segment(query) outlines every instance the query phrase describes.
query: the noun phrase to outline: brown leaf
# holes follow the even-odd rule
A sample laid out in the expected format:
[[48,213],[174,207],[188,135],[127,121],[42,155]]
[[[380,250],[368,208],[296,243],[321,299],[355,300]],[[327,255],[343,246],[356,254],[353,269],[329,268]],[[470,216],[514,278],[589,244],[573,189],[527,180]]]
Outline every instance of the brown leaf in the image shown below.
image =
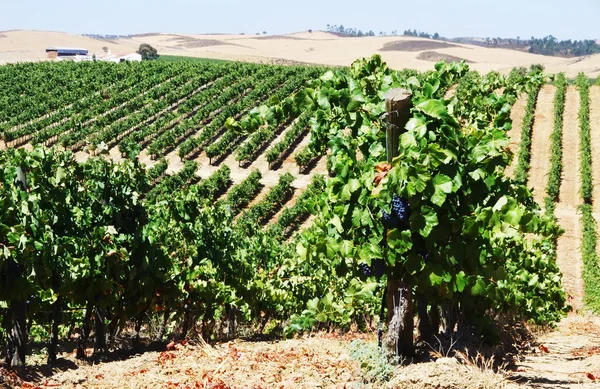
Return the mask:
[[168,343],[166,347],[167,351],[169,351],[175,348],[175,343],[174,341],[170,341],[172,342]]
[[596,381],[596,377],[592,374],[588,372],[587,374],[586,372],[586,377],[591,380],[594,381]]
[[387,172],[392,169],[392,165],[386,162],[382,162],[384,163],[377,164],[376,167],[377,172]]
[[382,179],[386,177],[387,173],[383,172],[380,172],[376,174],[374,180],[374,185],[377,186],[378,186]]
[[542,351],[544,353],[549,353],[549,349],[545,346],[544,345],[540,345],[539,347],[540,351]]

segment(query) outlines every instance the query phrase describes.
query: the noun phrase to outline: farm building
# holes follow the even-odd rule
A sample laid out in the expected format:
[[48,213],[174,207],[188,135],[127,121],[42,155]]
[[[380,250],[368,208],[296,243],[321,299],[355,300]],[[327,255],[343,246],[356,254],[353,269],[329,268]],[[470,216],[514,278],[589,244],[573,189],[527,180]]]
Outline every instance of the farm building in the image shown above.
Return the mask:
[[88,50],[83,48],[56,47],[48,47],[46,51],[48,58],[66,57],[83,56],[88,55]]
[[99,57],[98,60],[103,61],[116,62],[116,63],[129,61],[132,62],[140,62],[142,61],[142,57],[140,54],[136,53],[132,53],[125,55],[119,55],[121,54],[114,55],[109,53],[107,56],[103,57]]

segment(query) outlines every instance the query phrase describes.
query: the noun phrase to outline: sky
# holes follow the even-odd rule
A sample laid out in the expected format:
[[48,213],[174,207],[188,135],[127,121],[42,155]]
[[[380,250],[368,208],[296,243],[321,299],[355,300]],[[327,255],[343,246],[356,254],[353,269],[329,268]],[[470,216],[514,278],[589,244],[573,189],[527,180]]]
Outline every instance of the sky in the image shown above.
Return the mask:
[[600,0],[430,0],[426,1],[386,0],[347,0],[343,1],[313,0],[279,1],[269,0],[224,0],[218,1],[160,0],[0,0],[0,30],[25,29],[59,31],[82,34],[114,34],[121,35],[154,32],[187,33],[241,33],[252,34],[265,31],[271,35],[309,30],[324,30],[328,24],[355,28],[375,32],[397,30],[400,34],[406,29],[415,29],[448,37],[480,37],[525,38],[552,35],[560,39],[600,39]]

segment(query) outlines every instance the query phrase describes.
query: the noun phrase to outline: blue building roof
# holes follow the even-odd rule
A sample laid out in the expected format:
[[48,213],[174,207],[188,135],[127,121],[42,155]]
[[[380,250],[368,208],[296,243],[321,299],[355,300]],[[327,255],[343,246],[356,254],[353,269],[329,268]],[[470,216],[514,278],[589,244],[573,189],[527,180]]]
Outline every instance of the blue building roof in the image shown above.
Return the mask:
[[58,47],[50,47],[46,49],[46,52],[52,52],[56,51],[59,55],[88,55],[88,50],[83,48]]

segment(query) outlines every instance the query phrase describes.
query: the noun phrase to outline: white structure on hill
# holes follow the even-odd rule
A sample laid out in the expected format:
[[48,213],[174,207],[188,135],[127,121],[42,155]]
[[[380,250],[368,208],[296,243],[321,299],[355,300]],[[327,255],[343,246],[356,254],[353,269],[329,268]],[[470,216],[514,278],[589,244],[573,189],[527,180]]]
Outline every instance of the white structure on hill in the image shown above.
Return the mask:
[[[87,50],[85,50],[86,54],[83,54],[83,51],[75,52],[69,52],[70,56],[60,52],[57,53],[57,49],[53,48],[48,48],[47,50],[52,50],[52,56],[49,58],[53,58],[59,61],[62,60],[70,60],[75,62],[90,61],[96,60],[97,61],[101,61],[118,63],[123,62],[142,62],[142,57],[139,53],[119,54],[112,54],[110,50],[105,50],[103,54],[99,56],[91,55],[87,55]],[[62,50],[66,49],[60,48]]]
[[99,61],[115,62],[116,63],[125,62],[129,61],[130,62],[142,62],[142,56],[137,53],[132,53],[124,55],[116,54],[112,54],[109,50],[104,56],[95,58]]

